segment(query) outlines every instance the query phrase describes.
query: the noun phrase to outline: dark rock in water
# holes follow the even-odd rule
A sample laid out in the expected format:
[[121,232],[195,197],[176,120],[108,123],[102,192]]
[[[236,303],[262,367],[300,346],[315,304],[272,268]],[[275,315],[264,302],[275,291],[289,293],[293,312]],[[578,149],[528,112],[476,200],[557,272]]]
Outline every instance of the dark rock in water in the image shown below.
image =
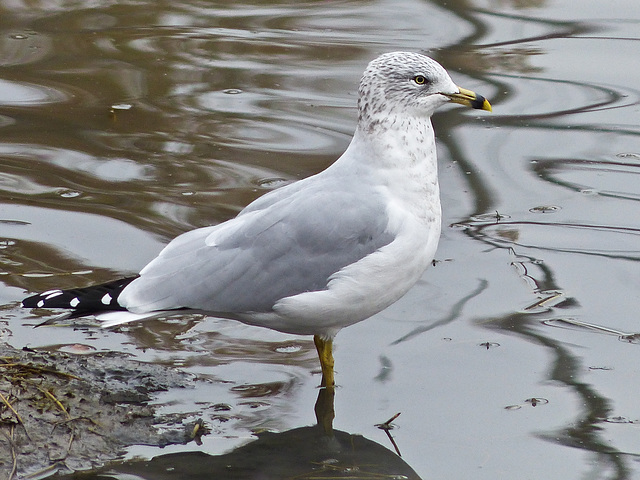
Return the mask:
[[420,480],[415,471],[394,452],[362,436],[333,429],[335,389],[320,389],[315,407],[316,417],[319,423],[315,426],[297,428],[281,432],[264,432],[257,434],[257,439],[230,452],[222,455],[209,455],[203,452],[181,452],[156,456],[150,460],[135,460],[118,464],[112,463],[106,468],[56,477],[60,480],[120,480],[125,479],[148,480],[209,480],[213,479],[236,480],[326,479],[367,479]]
[[258,439],[227,454],[214,456],[199,452],[176,453],[158,456],[148,461],[134,461],[111,466],[107,469],[61,477],[60,480],[119,480],[123,479],[150,480],[210,480],[214,479],[235,480],[329,479],[358,479],[421,480],[415,471],[392,451],[362,436],[335,430],[328,436],[316,426],[299,428],[280,433],[269,432],[259,435]]

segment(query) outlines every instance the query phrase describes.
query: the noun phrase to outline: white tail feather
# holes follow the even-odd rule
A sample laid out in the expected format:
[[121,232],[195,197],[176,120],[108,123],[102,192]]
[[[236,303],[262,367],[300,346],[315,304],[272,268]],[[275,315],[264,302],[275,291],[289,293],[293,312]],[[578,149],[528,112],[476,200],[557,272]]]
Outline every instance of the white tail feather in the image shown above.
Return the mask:
[[156,311],[142,314],[138,314],[126,311],[111,311],[94,315],[96,319],[101,322],[101,328],[107,328],[127,323],[149,319],[167,315],[168,312],[164,311]]

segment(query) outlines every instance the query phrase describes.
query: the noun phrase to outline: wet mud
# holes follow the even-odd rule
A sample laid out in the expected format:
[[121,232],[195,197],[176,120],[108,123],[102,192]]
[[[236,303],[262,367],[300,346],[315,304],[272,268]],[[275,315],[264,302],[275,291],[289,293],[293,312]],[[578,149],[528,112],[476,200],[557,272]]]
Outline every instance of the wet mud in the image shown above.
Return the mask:
[[17,350],[5,344],[0,345],[0,478],[40,478],[58,472],[62,473],[95,468],[120,457],[127,446],[135,444],[159,446],[187,443],[197,438],[197,420],[188,414],[158,415],[152,401],[155,393],[172,388],[189,388],[193,386],[193,377],[167,366],[141,363],[124,354],[115,352],[76,355],[59,352],[41,352],[27,349]]

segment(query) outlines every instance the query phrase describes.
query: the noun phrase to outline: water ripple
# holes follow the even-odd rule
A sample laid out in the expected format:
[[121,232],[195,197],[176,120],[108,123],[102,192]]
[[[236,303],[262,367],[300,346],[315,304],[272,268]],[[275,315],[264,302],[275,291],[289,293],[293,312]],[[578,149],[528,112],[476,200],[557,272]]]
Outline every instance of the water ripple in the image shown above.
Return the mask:
[[[533,170],[542,178],[554,184],[565,187],[573,191],[627,200],[640,201],[640,195],[637,188],[639,178],[635,176],[640,174],[640,163],[636,154],[617,154],[617,160],[612,159],[599,161],[584,159],[551,159],[537,160],[533,165]],[[624,159],[629,161],[620,161]]]
[[48,103],[61,102],[68,99],[68,95],[56,89],[42,85],[30,84],[22,82],[16,82],[0,79],[0,105],[9,106],[41,105]]
[[[470,234],[489,243],[501,246],[516,246],[542,250],[600,256],[638,261],[640,257],[638,249],[638,239],[640,235],[640,228],[589,224],[522,221],[506,221],[508,222],[474,223],[468,223],[464,224]],[[576,242],[576,235],[579,235],[580,243]]]

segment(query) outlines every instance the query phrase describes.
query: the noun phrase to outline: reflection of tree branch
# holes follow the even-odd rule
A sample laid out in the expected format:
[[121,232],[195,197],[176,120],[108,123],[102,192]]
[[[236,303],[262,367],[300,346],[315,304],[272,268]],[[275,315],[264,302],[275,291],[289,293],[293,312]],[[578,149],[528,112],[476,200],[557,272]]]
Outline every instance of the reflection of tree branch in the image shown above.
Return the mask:
[[[594,26],[578,21],[553,20],[548,18],[539,18],[530,16],[510,14],[499,11],[473,7],[463,2],[443,2],[442,6],[473,26],[472,32],[467,36],[433,53],[447,67],[454,66],[466,71],[493,73],[500,67],[505,71],[525,73],[541,70],[539,68],[529,65],[527,61],[532,55],[540,54],[542,50],[534,50],[529,46],[536,42],[558,39],[572,38],[592,32],[596,30]],[[486,36],[488,30],[487,23],[483,16],[498,18],[503,20],[536,25],[536,29],[546,28],[548,33],[493,43],[482,43]],[[525,0],[528,6],[534,6],[531,0]],[[525,43],[526,47],[514,47]],[[514,46],[510,51],[504,47]],[[492,53],[489,49],[500,49]]]
[[[502,11],[479,8],[474,8],[474,13],[480,13],[489,16],[496,17],[502,19],[514,20],[520,22],[534,23],[556,28],[561,27],[565,27],[569,28],[572,34],[585,33],[593,32],[599,30],[595,27],[588,24],[577,21],[557,20],[553,20],[546,17],[535,17],[523,15],[519,15]],[[558,37],[560,38],[565,38],[567,34],[566,32]]]
[[480,51],[474,49],[461,52],[454,52],[451,59],[447,62],[455,67],[465,70],[486,72],[493,75],[500,71],[503,71],[522,74],[526,73],[529,74],[543,71],[542,67],[536,67],[530,63],[530,59],[534,56],[543,54],[542,50],[538,48],[526,47],[515,47],[511,48],[502,48],[494,52]]
[[[525,80],[563,85],[580,88],[589,88],[603,95],[606,99],[599,101],[595,101],[589,104],[577,107],[538,114],[522,115],[511,115],[500,117],[497,116],[493,118],[493,122],[503,123],[500,121],[508,119],[509,125],[513,127],[513,120],[547,119],[561,117],[581,113],[604,110],[603,106],[608,109],[615,108],[611,105],[629,96],[614,90],[610,87],[584,83],[579,81],[562,80],[550,78],[530,77],[521,75],[503,74],[495,74],[494,77],[510,79]],[[637,103],[634,99],[629,99],[629,103],[617,106],[617,108],[635,105]],[[544,125],[545,128],[558,129],[558,125]],[[593,126],[590,126],[589,131],[596,130]],[[616,128],[614,131],[620,134],[620,130]],[[563,125],[562,128],[566,128],[566,119]],[[525,127],[530,128],[531,124]],[[599,127],[597,131],[601,131]]]
[[[629,469],[625,464],[624,457],[620,451],[612,447],[600,434],[600,424],[611,415],[611,401],[601,394],[588,383],[579,381],[583,367],[578,357],[556,340],[531,328],[534,319],[532,312],[521,312],[502,317],[482,320],[478,323],[487,328],[510,334],[514,333],[543,346],[552,352],[555,358],[548,378],[564,384],[576,394],[584,408],[578,419],[569,426],[559,431],[539,433],[538,437],[558,444],[578,448],[596,456],[595,463],[609,466],[617,474],[611,478],[627,479]],[[535,279],[529,272],[525,273],[531,279],[534,293],[550,289],[561,291],[553,277],[553,271],[546,266],[538,264],[542,277]],[[479,230],[498,223],[493,222],[481,225],[470,226],[468,233],[478,240],[500,248],[508,248]],[[518,224],[555,225],[541,222],[501,222],[500,225],[509,224]],[[563,225],[573,227],[604,228],[588,225]],[[630,230],[635,234],[640,233],[640,229],[623,229]],[[608,229],[621,229],[614,227],[608,227]],[[529,248],[541,248],[533,246]]]
[[535,331],[529,327],[532,315],[524,313],[517,313],[483,323],[485,327],[505,332],[516,333],[530,341],[534,341],[550,350],[555,358],[548,378],[564,384],[579,397],[579,404],[584,406],[577,419],[569,426],[560,431],[555,431],[548,433],[539,433],[537,437],[562,445],[576,448],[591,453],[596,456],[594,464],[608,466],[616,472],[611,478],[622,479],[628,478],[628,469],[625,464],[623,453],[611,446],[600,434],[601,429],[600,424],[611,415],[611,409],[610,400],[603,396],[591,385],[585,382],[578,381],[583,371],[583,367],[579,359],[557,341]]
[[[514,55],[514,59],[522,64],[503,64],[492,51],[535,42],[539,46],[550,39],[575,37],[595,30],[592,25],[576,21],[565,21],[511,14],[472,7],[465,2],[457,1],[443,6],[468,22],[473,27],[470,35],[437,52],[438,58],[443,57],[445,65],[458,64],[469,75],[469,64],[480,81],[493,84],[503,101],[515,95],[512,79],[525,80],[522,75],[495,74],[495,65],[504,65],[504,71],[517,72],[527,67],[526,60],[532,52],[521,51],[522,56]],[[622,479],[629,478],[630,472],[623,453],[613,447],[600,432],[600,426],[611,412],[611,401],[586,382],[581,382],[582,368],[579,358],[557,340],[537,331],[530,326],[532,322],[538,325],[535,314],[527,312],[482,320],[483,326],[509,334],[516,333],[526,340],[533,341],[548,348],[555,357],[549,378],[567,386],[583,407],[576,420],[559,432],[541,433],[540,437],[559,445],[575,447],[592,456],[596,471],[609,471],[611,478]],[[607,86],[529,77],[530,81],[553,82],[552,85],[567,85],[571,88],[587,89],[589,104],[559,111],[528,115],[496,115],[484,121],[495,126],[507,126],[514,131],[520,128],[554,131],[566,128],[566,115],[623,107],[635,104],[640,96],[637,92],[626,96],[630,89],[626,86],[624,93]],[[495,199],[484,172],[475,166],[456,143],[455,136],[448,134],[464,119],[455,119],[444,112],[435,118],[435,123],[443,122],[439,127],[439,142],[447,147],[450,156],[461,172],[473,172],[466,176],[476,214],[495,210]],[[545,34],[489,44],[483,43],[487,29],[483,16],[512,20],[548,29]],[[508,248],[517,243],[517,238],[509,239],[494,238],[486,229],[497,224],[480,223],[470,220],[459,224],[465,228],[465,233],[474,239],[497,248]],[[538,294],[543,287],[560,291],[550,269],[540,265],[542,276],[534,281]],[[572,131],[601,132],[614,131],[613,126],[571,125]],[[393,342],[399,343],[445,322],[441,321],[429,327],[416,330]],[[624,125],[622,130],[615,127],[615,134],[637,136],[640,132]],[[590,225],[566,225],[572,228],[604,228]],[[580,251],[575,253],[611,256],[601,252]],[[531,222],[500,222],[500,224],[522,225]],[[554,125],[552,120],[563,119],[562,126]],[[460,301],[454,310],[459,310],[468,298]],[[639,232],[623,229],[636,236]],[[616,227],[604,227],[608,229],[624,230]],[[533,244],[530,248],[545,249]]]
[[396,345],[412,338],[418,335],[431,330],[439,326],[447,324],[459,317],[460,313],[467,302],[481,293],[488,287],[488,281],[484,279],[479,279],[479,286],[472,292],[454,304],[448,316],[427,326],[422,326],[417,328],[400,338],[391,343],[391,345]]
[[541,24],[556,30],[551,33],[510,40],[506,41],[480,45],[479,47],[484,49],[535,42],[554,39],[564,39],[597,31],[596,27],[584,23],[573,21],[556,21],[545,18],[537,18],[529,16],[517,15],[510,14],[483,9],[475,9],[475,12],[494,17],[536,24]]
[[[543,158],[539,159],[535,159],[532,169],[541,179],[550,183],[556,185],[569,189],[576,192],[582,192],[590,187],[573,182],[563,180],[553,174],[567,168],[571,168],[575,170],[581,170],[590,171],[596,168],[595,172],[608,174],[612,173],[633,174],[639,174],[640,172],[638,163],[625,162],[619,161],[599,161],[582,159]],[[632,193],[613,192],[604,190],[594,189],[593,193],[600,196],[633,201],[640,201],[640,195]],[[628,154],[634,156],[635,159],[635,154]]]
[[455,225],[465,227],[465,232],[471,237],[493,246],[500,248],[507,248],[507,246],[515,245],[530,249],[598,256],[613,259],[620,259],[632,261],[640,261],[636,251],[632,254],[613,253],[604,251],[591,250],[573,248],[547,247],[533,244],[529,245],[518,241],[517,236],[513,235],[509,236],[504,235],[499,238],[483,231],[486,229],[494,226],[506,227],[504,226],[521,226],[526,225],[548,227],[557,227],[575,229],[585,229],[621,233],[635,235],[640,235],[640,228],[597,225],[578,223],[558,223],[526,221],[501,221],[497,222],[484,223],[460,222]]

